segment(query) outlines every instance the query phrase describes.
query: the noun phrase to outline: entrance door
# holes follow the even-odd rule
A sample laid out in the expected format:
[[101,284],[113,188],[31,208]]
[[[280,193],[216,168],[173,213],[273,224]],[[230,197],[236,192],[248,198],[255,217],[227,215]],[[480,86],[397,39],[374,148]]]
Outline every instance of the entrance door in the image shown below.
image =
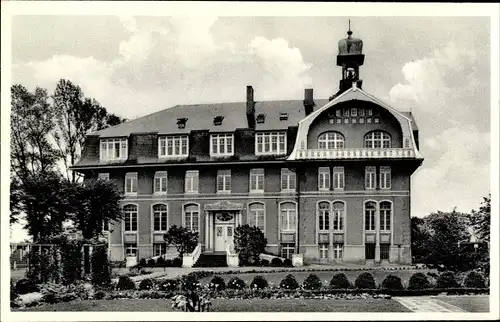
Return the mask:
[[365,259],[370,260],[376,259],[375,258],[375,243],[366,243],[365,246]]
[[232,244],[233,242],[233,225],[223,225],[217,224],[219,225],[215,225],[215,251],[225,251],[226,249],[226,245],[228,244]]

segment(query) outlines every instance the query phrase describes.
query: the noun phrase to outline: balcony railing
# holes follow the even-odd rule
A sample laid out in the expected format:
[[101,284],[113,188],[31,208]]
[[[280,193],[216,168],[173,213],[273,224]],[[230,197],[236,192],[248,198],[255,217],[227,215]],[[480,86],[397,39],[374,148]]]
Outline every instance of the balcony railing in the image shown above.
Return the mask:
[[353,148],[351,149],[312,149],[298,150],[297,159],[354,159],[377,158],[381,159],[392,158],[416,158],[413,149],[397,148],[376,149],[364,148]]

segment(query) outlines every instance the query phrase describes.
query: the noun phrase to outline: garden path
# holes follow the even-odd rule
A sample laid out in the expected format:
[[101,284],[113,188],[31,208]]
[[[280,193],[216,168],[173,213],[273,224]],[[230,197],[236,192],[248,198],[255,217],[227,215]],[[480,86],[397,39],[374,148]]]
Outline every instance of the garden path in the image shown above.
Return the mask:
[[457,307],[434,298],[426,296],[421,296],[417,297],[395,297],[392,299],[397,301],[413,312],[421,313],[436,312],[444,313],[461,312],[465,312],[465,311]]

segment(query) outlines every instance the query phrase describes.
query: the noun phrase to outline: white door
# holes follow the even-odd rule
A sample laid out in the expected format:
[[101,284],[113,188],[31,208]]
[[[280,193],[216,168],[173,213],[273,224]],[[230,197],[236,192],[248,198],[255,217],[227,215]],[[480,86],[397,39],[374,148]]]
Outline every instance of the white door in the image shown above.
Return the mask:
[[229,244],[233,243],[233,233],[234,235],[233,226],[231,225],[216,225],[215,228],[215,251],[225,251],[226,249],[226,245]]

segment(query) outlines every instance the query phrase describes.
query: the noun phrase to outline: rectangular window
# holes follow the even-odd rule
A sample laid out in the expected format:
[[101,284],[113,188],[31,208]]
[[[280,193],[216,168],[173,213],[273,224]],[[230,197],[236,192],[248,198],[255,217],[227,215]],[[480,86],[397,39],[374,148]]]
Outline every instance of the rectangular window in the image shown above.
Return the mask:
[[349,118],[344,118],[344,124],[349,124]]
[[181,136],[168,136],[159,138],[159,157],[188,157],[188,148],[189,144],[188,141],[189,139],[187,135],[183,135]]
[[218,170],[217,177],[217,192],[220,193],[230,193],[231,191],[231,170]]
[[138,219],[137,209],[135,208],[130,208],[129,212],[126,208],[124,211],[124,231],[129,232],[135,232],[137,231]]
[[334,189],[338,189],[340,190],[344,189],[345,184],[344,183],[344,167],[335,167],[334,166],[333,171]]
[[391,189],[391,168],[388,166],[382,166],[384,167],[380,167],[380,188],[383,189]]
[[358,116],[364,116],[365,114],[365,109],[364,108],[360,108],[359,110],[358,108]]
[[372,166],[370,166],[365,168],[365,189],[375,189],[376,187],[376,168]]
[[380,230],[383,231],[387,232],[391,230],[391,204],[388,202],[382,202],[380,205]]
[[318,170],[318,190],[329,190],[330,188],[330,168],[328,167],[320,167]]
[[343,231],[343,222],[345,207],[344,208],[344,203],[339,202],[335,202],[333,205],[333,230],[336,231]]
[[107,220],[103,220],[102,223],[102,230],[106,232],[109,231],[109,221]]
[[337,118],[336,121],[337,124],[342,124],[342,119],[341,118]]
[[390,244],[380,244],[380,259],[383,260],[389,260]]
[[343,111],[343,115],[346,117],[350,116],[349,115],[349,108],[344,108]]
[[249,205],[248,214],[248,222],[250,226],[254,226],[259,228],[264,234],[265,230],[265,207],[263,203],[253,203]]
[[327,259],[329,258],[328,249],[329,244],[319,244],[319,258],[322,259]]
[[199,228],[199,209],[198,205],[191,204],[184,207],[184,227],[185,227],[194,232],[198,232]]
[[338,117],[342,117],[342,110],[340,109],[336,109],[336,113],[335,116]]
[[125,180],[125,194],[134,195],[132,194],[137,194],[137,172],[132,172],[134,173],[126,173]]
[[250,192],[264,192],[264,169],[251,169],[250,172]]
[[166,252],[167,248],[165,243],[154,243],[153,246],[153,252],[154,256],[160,256],[166,254]]
[[285,168],[284,167],[281,171],[281,191],[295,191],[296,187],[296,176],[295,172]]
[[127,147],[127,138],[121,138],[119,139],[104,139],[100,141],[100,160],[105,161],[119,160],[123,160],[127,159],[128,150]]
[[232,156],[234,148],[233,141],[233,134],[212,134],[211,136],[210,155],[215,157],[222,156]]
[[367,117],[368,116],[372,116],[373,114],[373,110],[370,108],[368,108],[366,112]]
[[359,122],[360,124],[364,124],[365,123],[365,119],[361,117],[360,119],[359,117]]
[[372,123],[372,119],[370,118],[366,118],[366,123],[371,124]]
[[282,132],[260,132],[255,135],[256,155],[275,155],[286,154],[286,133]]
[[357,108],[351,108],[351,116],[355,117],[359,114],[356,112],[358,112]]
[[333,247],[333,255],[334,259],[342,259],[343,257],[343,244],[334,244]]
[[281,231],[292,232],[296,231],[296,204],[294,203],[288,202],[280,205],[281,223]]
[[366,208],[365,211],[365,230],[368,231],[374,231],[375,229],[375,208]]
[[133,257],[138,255],[137,248],[137,244],[135,243],[128,243],[126,244],[125,245],[125,256],[128,257]]
[[98,176],[98,180],[109,181],[109,173],[99,173]]
[[186,171],[185,180],[185,193],[198,193],[199,185],[199,171],[197,170],[188,170],[190,171]]
[[320,202],[318,206],[318,230],[321,231],[325,232],[329,231],[330,227],[330,204],[327,202]]
[[157,194],[163,194],[167,193],[167,180],[168,176],[166,171],[157,171],[156,173],[155,171],[154,182],[154,193]]
[[352,124],[356,124],[357,123],[357,119],[356,118],[352,118],[351,121]]
[[374,123],[377,124],[379,123],[379,118],[375,117],[374,119]]
[[284,243],[286,244],[282,244],[281,254],[283,258],[287,258],[290,259],[294,253],[295,251],[295,244],[293,243]]
[[153,206],[153,230],[156,231],[167,231],[168,221],[167,206],[164,204],[157,204]]

